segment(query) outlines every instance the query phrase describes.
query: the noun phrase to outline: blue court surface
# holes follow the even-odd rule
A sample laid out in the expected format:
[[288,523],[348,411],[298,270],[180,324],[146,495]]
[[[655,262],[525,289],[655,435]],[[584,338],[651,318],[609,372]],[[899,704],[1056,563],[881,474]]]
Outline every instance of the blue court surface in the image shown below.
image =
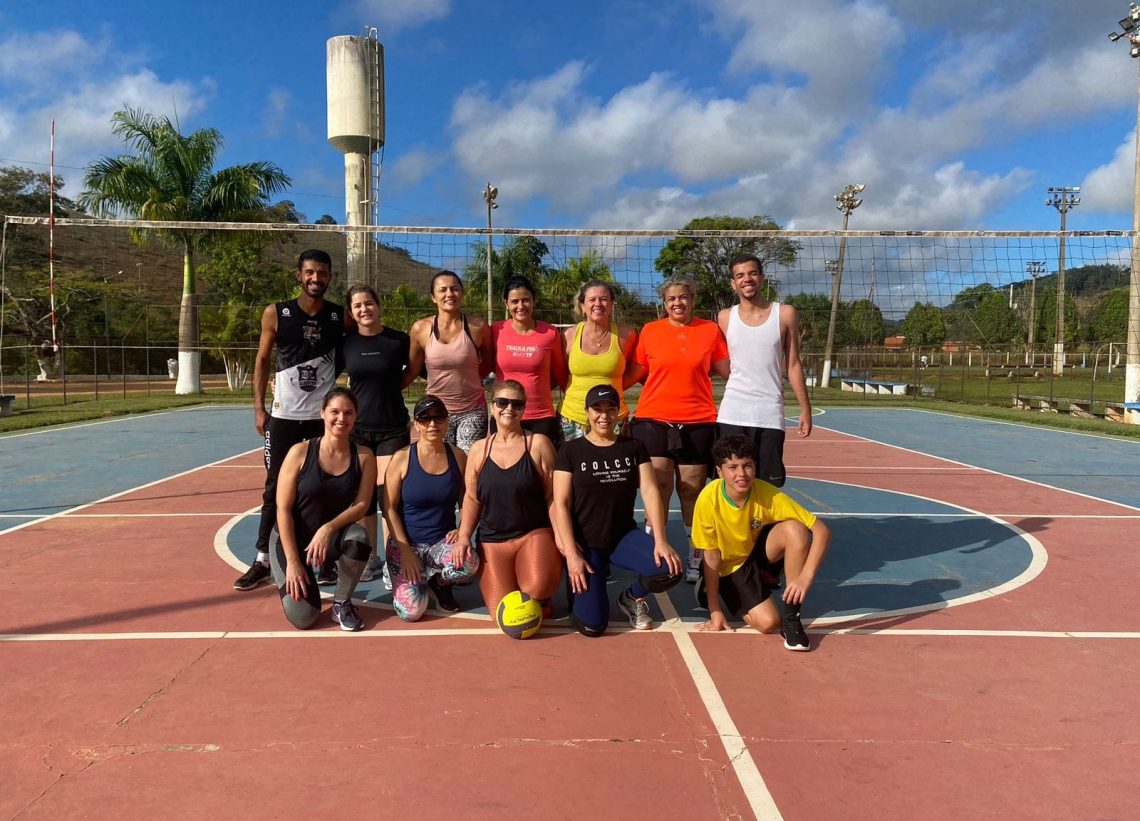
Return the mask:
[[866,408],[830,409],[814,417],[815,425],[980,468],[1140,508],[1140,440],[1066,431],[1026,424],[1008,423],[916,409]]

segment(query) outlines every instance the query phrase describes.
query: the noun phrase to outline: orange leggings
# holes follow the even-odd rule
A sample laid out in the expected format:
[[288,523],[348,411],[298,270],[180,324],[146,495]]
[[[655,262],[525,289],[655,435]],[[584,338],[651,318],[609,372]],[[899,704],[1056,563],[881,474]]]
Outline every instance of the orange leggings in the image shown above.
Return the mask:
[[555,546],[552,528],[542,528],[510,540],[499,542],[481,542],[484,560],[479,586],[489,613],[495,619],[500,600],[510,591],[519,590],[536,599],[549,599],[556,590],[563,571],[562,557]]

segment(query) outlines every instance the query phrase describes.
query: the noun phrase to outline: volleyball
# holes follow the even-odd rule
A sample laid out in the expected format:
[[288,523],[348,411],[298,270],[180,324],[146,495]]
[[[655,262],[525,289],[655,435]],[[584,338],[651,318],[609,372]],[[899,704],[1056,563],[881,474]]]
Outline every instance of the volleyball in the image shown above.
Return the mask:
[[496,613],[496,620],[503,633],[512,638],[519,639],[529,638],[537,632],[542,622],[542,613],[540,603],[523,592],[515,590],[509,593],[500,601]]

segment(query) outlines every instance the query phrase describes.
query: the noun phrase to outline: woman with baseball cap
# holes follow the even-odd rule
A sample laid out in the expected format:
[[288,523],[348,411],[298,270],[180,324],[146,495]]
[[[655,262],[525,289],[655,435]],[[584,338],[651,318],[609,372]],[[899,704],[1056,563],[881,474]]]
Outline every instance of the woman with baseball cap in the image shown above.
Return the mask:
[[[592,386],[585,396],[584,407],[589,426],[585,436],[566,442],[556,456],[553,483],[553,509],[555,530],[565,555],[571,592],[571,621],[581,634],[593,637],[603,634],[610,618],[606,579],[610,564],[638,573],[638,579],[619,595],[617,603],[634,629],[646,630],[652,627],[647,598],[650,592],[664,592],[681,580],[682,562],[667,540],[664,508],[647,450],[639,440],[618,436],[615,430],[621,406],[621,394],[609,383]],[[635,500],[640,490],[652,535],[636,525],[634,518]]]
[[427,609],[429,595],[439,609],[449,612],[459,611],[451,586],[473,581],[480,562],[474,551],[469,551],[461,563],[455,563],[453,549],[458,533],[456,526],[456,506],[464,493],[465,452],[444,440],[450,415],[443,401],[433,394],[427,394],[415,404],[412,415],[419,439],[394,454],[386,472],[385,487],[388,502],[384,513],[390,534],[386,551],[393,588],[393,605],[398,615],[406,621],[417,621]]

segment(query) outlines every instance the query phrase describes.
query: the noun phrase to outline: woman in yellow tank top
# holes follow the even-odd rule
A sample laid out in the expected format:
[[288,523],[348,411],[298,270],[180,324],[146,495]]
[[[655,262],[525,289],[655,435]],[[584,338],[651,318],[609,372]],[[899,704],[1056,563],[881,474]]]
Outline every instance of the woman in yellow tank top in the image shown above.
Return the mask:
[[[565,442],[586,434],[588,424],[585,409],[585,397],[590,388],[603,383],[609,383],[621,394],[629,383],[625,379],[638,333],[632,328],[613,322],[615,293],[611,284],[600,280],[590,280],[580,287],[577,297],[577,308],[584,320],[564,332],[564,342],[570,379],[558,412]],[[628,420],[629,412],[623,396],[615,432],[620,433]]]

